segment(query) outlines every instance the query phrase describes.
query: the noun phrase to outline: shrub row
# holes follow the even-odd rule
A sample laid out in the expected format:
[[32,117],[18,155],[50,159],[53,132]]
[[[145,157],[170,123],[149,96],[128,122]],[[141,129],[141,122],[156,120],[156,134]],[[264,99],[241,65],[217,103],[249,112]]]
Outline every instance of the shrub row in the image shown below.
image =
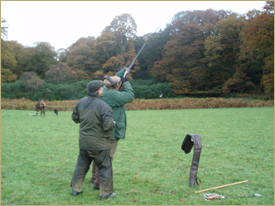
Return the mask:
[[[152,100],[138,99],[134,99],[132,102],[125,105],[126,110],[152,110],[175,109],[187,109],[210,108],[224,108],[235,107],[233,108],[242,107],[257,107],[274,106],[274,100],[262,101],[264,100],[251,100],[237,99],[215,98],[206,98],[202,99],[196,98],[190,98],[186,98],[168,99],[156,99]],[[34,110],[35,105],[37,101],[32,101],[24,98],[20,99],[5,99],[1,98],[1,109],[27,110]],[[53,101],[45,100],[47,106],[45,110],[52,111],[57,108],[61,111],[72,111],[78,100]]]
[[74,100],[79,99],[87,95],[87,88],[86,86],[89,81],[88,80],[84,80],[76,82],[72,84],[58,84],[58,85],[45,82],[44,81],[43,86],[38,89],[34,87],[34,88],[30,87],[26,87],[24,82],[23,82],[19,80],[13,83],[2,83],[1,86],[1,94],[2,98],[15,99],[19,99],[23,98],[28,99],[35,101],[39,100],[40,99],[52,101],[55,100]]
[[126,105],[126,109],[129,110],[151,110],[174,109],[190,109],[213,108],[227,108],[232,107],[236,108],[241,107],[257,107],[274,106],[274,100],[262,101],[264,100],[253,100],[235,99],[229,98],[231,99],[223,98],[192,98],[186,97],[188,98],[174,99],[164,99],[148,100],[136,99],[130,103]]
[[130,81],[135,94],[135,98],[138,99],[152,99],[159,98],[160,94],[161,95],[166,98],[168,98],[175,97],[175,96],[172,92],[170,86],[166,83],[159,83],[155,81],[150,79],[146,80],[138,79],[140,80]]
[[[27,88],[25,82],[19,80],[13,83],[1,83],[1,97],[9,99],[19,99],[23,98],[33,100],[31,101],[36,101],[40,99],[52,101],[55,100],[63,101],[64,100],[76,100],[81,98],[87,95],[87,84],[90,80],[82,80],[74,83],[68,84],[54,84],[43,82],[43,86],[38,89],[34,86],[30,85]],[[163,94],[166,98],[173,97],[173,93],[171,91],[170,86],[165,83],[158,83],[152,80],[138,80],[134,81],[131,81],[131,83],[135,93],[135,98],[140,98],[149,99],[158,98],[160,94]]]
[[[87,89],[86,85],[91,80],[83,80],[69,84],[54,84],[48,83],[44,81],[43,86],[38,88],[34,85],[29,85],[22,81],[19,80],[13,83],[1,83],[1,97],[9,99],[19,99],[23,98],[33,100],[31,101],[36,101],[40,99],[52,101],[56,100],[60,101],[69,100],[77,100],[87,95]],[[273,100],[274,98],[274,94],[264,94],[260,93],[250,94],[222,94],[217,90],[213,90],[206,92],[200,92],[183,95],[176,96],[172,91],[170,87],[167,83],[159,83],[151,79],[138,79],[134,81],[129,81],[132,85],[135,95],[135,99],[155,99],[159,98],[161,94],[165,98],[174,98],[176,97],[181,98],[188,97],[193,98],[198,97],[202,98],[211,97],[228,97],[248,99]]]

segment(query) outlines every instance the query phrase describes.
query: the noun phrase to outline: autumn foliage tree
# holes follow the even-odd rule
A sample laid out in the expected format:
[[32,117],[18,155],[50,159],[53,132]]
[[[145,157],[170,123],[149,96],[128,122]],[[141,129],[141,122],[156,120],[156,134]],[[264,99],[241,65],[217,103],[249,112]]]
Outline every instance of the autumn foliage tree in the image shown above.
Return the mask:
[[17,80],[17,75],[12,72],[14,70],[15,70],[17,63],[15,56],[14,56],[12,48],[10,47],[8,43],[7,43],[1,39],[1,81],[4,82],[13,82]]
[[21,75],[24,70],[24,69],[20,64],[21,61],[20,56],[24,54],[25,50],[25,48],[20,44],[16,41],[5,41],[1,38],[1,72],[2,74],[1,78],[2,82],[15,82],[20,75]]
[[[253,10],[244,15],[240,15],[230,11],[210,9],[206,10],[182,11],[175,14],[171,22],[167,24],[164,30],[159,29],[154,32],[138,37],[136,23],[133,17],[126,13],[116,16],[109,25],[104,28],[98,37],[85,37],[80,38],[68,48],[55,51],[51,44],[46,42],[38,42],[32,47],[25,47],[15,41],[6,41],[1,38],[1,80],[6,85],[14,82],[15,86],[21,85],[31,92],[38,91],[30,86],[27,82],[40,86],[43,79],[47,80],[42,84],[47,85],[47,97],[60,96],[53,87],[65,87],[63,83],[78,81],[83,86],[87,81],[95,79],[103,79],[105,75],[113,76],[122,68],[131,62],[144,43],[147,44],[135,64],[135,69],[131,71],[127,77],[131,80],[142,80],[136,82],[135,88],[141,89],[146,81],[156,84],[165,85],[173,90],[173,95],[206,96],[219,96],[226,93],[264,92],[269,93],[274,92],[274,1],[266,1],[263,10]],[[6,21],[2,18],[1,33],[4,38],[7,34]],[[149,90],[145,98],[158,97]],[[76,98],[77,94],[63,96],[65,98]],[[40,98],[42,94],[39,90],[34,99]],[[70,93],[73,89],[67,89],[66,93]],[[144,93],[136,91],[141,97]],[[6,94],[11,92],[12,90],[6,90]]]
[[215,35],[208,36],[204,43],[205,50],[204,55],[203,61],[207,64],[207,68],[208,78],[211,83],[211,87],[215,87],[217,85],[223,85],[228,79],[232,78],[236,71],[236,68],[238,64],[238,59],[241,45],[240,36],[242,29],[241,23],[242,19],[236,14],[230,14],[230,15],[218,22],[214,30]]
[[59,62],[67,62],[67,58],[69,53],[69,50],[68,49],[60,48],[62,49],[58,49],[57,52],[57,57]]
[[170,40],[165,45],[162,52],[162,59],[154,63],[154,66],[150,72],[153,78],[162,82],[167,82],[173,88],[173,92],[177,94],[187,94],[197,90],[203,90],[207,85],[209,88],[209,82],[205,65],[206,65],[202,60],[204,56],[204,42],[208,35],[213,34],[215,27],[220,19],[226,16],[226,12],[222,11],[217,12],[210,9],[206,11],[188,11],[180,12],[175,15],[170,26]]
[[[123,67],[130,63],[134,59],[136,52],[134,46],[134,39],[136,38],[137,26],[134,20],[130,14],[124,14],[117,16],[112,20],[111,24],[104,29],[101,36],[98,40],[95,46],[95,53],[98,55],[102,54],[103,56],[99,59],[102,63],[102,70],[106,73],[115,73],[119,71]],[[140,69],[137,65],[134,69]],[[138,62],[135,63],[138,65]]]
[[243,38],[245,39],[245,43],[246,49],[253,53],[258,61],[263,61],[264,65],[262,69],[263,70],[263,74],[262,78],[261,83],[266,93],[270,93],[274,91],[274,1],[267,1],[263,12],[258,12],[254,10],[249,12],[245,21],[245,24],[243,32]]
[[95,57],[93,53],[94,49],[94,45],[96,41],[94,37],[89,37],[85,38],[81,38],[71,46],[69,48],[67,59],[67,66],[71,68],[76,74],[79,80],[80,79],[91,79],[94,72],[95,72],[101,67],[98,63],[98,61]]
[[122,55],[126,53],[129,49],[127,47],[127,42],[130,41],[134,40],[135,36],[136,38],[137,27],[136,23],[132,16],[130,14],[124,13],[123,15],[117,16],[112,20],[111,24],[104,29],[103,32],[111,32],[116,38],[116,52],[120,53]]
[[160,30],[156,32],[147,34],[142,37],[137,37],[135,40],[135,50],[138,51],[140,47],[141,48],[144,43],[146,43],[146,46],[140,55],[138,59],[140,70],[136,70],[135,74],[133,72],[134,78],[148,79],[152,78],[150,76],[150,72],[154,66],[154,63],[162,59],[162,51],[164,46],[170,38],[170,29],[166,28],[164,31]]
[[50,43],[46,42],[35,42],[35,47],[27,48],[28,51],[21,57],[22,61],[22,65],[24,66],[24,71],[29,72],[35,72],[40,78],[44,78],[44,76],[45,72],[49,70],[50,66],[51,65],[55,65],[57,62],[56,58],[55,58],[57,54],[54,49],[54,48]]
[[1,40],[3,37],[3,39],[7,37],[8,33],[8,25],[6,23],[8,22],[3,18],[1,16]]
[[17,75],[13,74],[10,69],[1,68],[1,82],[4,83],[11,83],[16,81],[17,79]]
[[[117,40],[114,34],[110,32],[103,32],[101,36],[97,39],[97,41],[94,46],[94,49],[93,54],[101,66],[100,67],[100,73],[107,73],[111,71],[114,73],[116,72],[118,68],[118,67],[123,63],[118,60],[117,55],[116,49],[117,45]],[[112,62],[116,62],[113,65]]]
[[75,80],[77,77],[75,73],[76,72],[71,71],[71,70],[65,63],[59,62],[55,65],[50,66],[50,68],[45,74],[45,80],[46,78],[47,82],[57,84],[63,83],[70,80]]
[[223,87],[223,92],[227,93],[236,92],[240,92],[242,93],[251,90],[259,89],[260,84],[266,93],[274,92],[274,44],[273,40],[274,36],[274,2],[266,2],[263,12],[256,10],[249,11],[246,15],[246,17],[242,19],[241,23],[243,28],[240,34],[240,40],[242,44],[240,46],[240,51],[238,57],[238,61],[236,67],[236,72],[232,78],[229,78]]
[[43,85],[43,80],[40,79],[38,75],[34,72],[24,72],[20,78],[19,81],[23,83],[23,86],[25,86],[27,90],[32,91],[30,92],[35,92],[39,90]]

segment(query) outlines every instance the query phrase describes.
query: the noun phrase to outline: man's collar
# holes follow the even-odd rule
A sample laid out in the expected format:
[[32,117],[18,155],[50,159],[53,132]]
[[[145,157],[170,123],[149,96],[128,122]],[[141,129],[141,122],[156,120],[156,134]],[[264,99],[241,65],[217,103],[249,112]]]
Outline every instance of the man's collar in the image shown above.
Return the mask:
[[89,93],[89,97],[94,97],[100,99],[102,99],[102,96],[98,95],[90,95]]

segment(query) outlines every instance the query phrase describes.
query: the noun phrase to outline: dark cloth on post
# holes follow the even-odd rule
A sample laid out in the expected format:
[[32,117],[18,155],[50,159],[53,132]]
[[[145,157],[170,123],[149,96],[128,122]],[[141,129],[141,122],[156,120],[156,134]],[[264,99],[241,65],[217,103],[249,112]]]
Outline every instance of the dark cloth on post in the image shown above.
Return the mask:
[[194,145],[194,142],[191,135],[187,134],[182,144],[181,149],[184,150],[184,151],[186,154],[190,153],[190,152]]
[[201,140],[201,136],[200,135],[192,134],[187,134],[182,144],[181,149],[184,150],[187,155],[191,150],[194,145],[194,152],[191,167],[190,171],[189,184],[190,187],[194,187],[196,181],[197,185],[198,183],[198,179],[197,174],[199,163],[201,150],[202,148]]

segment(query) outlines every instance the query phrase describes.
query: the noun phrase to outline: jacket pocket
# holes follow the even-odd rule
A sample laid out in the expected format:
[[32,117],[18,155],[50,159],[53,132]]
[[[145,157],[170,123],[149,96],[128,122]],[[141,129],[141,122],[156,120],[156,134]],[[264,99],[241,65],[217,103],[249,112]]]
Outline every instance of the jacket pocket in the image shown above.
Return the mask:
[[125,137],[125,122],[116,122],[115,133],[114,137],[116,140],[120,139],[124,139]]

